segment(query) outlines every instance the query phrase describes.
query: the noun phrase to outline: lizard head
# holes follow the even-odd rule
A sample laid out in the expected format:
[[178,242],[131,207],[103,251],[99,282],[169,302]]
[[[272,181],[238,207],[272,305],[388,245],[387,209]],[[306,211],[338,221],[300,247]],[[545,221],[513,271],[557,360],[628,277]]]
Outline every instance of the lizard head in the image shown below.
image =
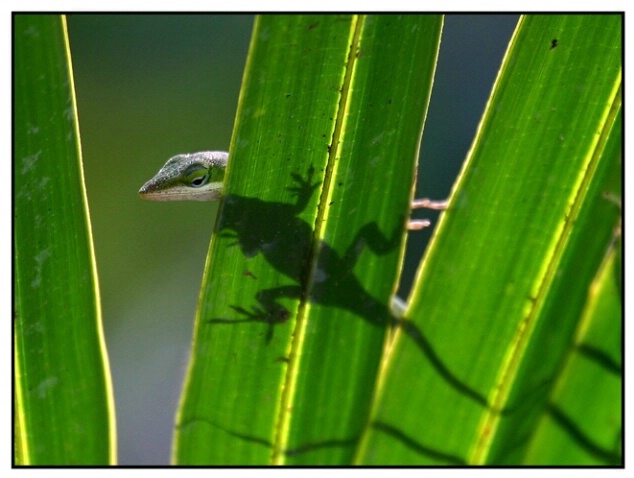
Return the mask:
[[205,151],[196,153],[178,155],[170,158],[154,177],[144,184],[139,191],[140,197],[147,200],[160,201],[180,201],[184,200],[205,201],[212,201],[219,200],[222,194],[224,175],[228,159],[228,153],[217,151]]

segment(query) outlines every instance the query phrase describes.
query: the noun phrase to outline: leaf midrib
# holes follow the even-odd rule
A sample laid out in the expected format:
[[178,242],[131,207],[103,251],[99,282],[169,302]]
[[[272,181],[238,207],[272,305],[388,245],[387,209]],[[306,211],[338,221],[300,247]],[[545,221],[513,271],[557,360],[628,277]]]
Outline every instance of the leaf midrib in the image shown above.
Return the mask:
[[508,359],[504,361],[497,375],[499,379],[494,387],[495,391],[486,410],[483,415],[469,463],[479,465],[485,464],[491,444],[501,417],[501,413],[509,396],[512,385],[520,366],[522,356],[534,329],[538,315],[545,301],[549,288],[554,280],[568,240],[596,169],[622,101],[620,73],[612,91],[610,105],[600,123],[600,134],[591,150],[590,157],[581,179],[574,193],[574,197],[568,214],[557,238],[539,285],[538,292],[525,319],[519,325],[509,350]]
[[313,230],[309,256],[311,261],[307,276],[303,282],[302,298],[299,305],[289,358],[289,363],[284,381],[280,407],[273,447],[272,463],[276,465],[283,465],[285,460],[284,452],[289,439],[291,413],[289,413],[296,388],[298,372],[300,367],[300,353],[304,340],[307,322],[307,303],[308,291],[312,288],[318,256],[320,252],[321,237],[332,191],[333,177],[338,163],[336,159],[340,149],[340,140],[343,132],[349,105],[349,100],[353,75],[357,58],[356,53],[366,16],[362,15],[354,15],[351,19],[348,55],[343,82],[340,91],[340,98],[335,119],[333,133],[330,144],[328,158]]

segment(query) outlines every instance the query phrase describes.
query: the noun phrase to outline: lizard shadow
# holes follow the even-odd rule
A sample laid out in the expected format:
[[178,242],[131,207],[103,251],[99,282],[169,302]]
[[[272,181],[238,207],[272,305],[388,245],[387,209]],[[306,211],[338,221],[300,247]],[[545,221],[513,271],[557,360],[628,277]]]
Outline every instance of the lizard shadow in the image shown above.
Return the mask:
[[[243,317],[239,319],[208,319],[210,323],[258,322],[268,324],[267,341],[272,339],[275,327],[288,321],[292,313],[279,303],[280,299],[306,299],[311,302],[345,309],[377,326],[384,326],[393,322],[392,315],[388,306],[371,296],[354,274],[354,266],[363,250],[368,249],[377,255],[386,254],[396,249],[400,243],[404,216],[387,238],[374,222],[362,226],[356,234],[349,247],[341,254],[324,241],[320,241],[318,247],[317,262],[310,295],[307,294],[314,227],[298,216],[307,206],[320,182],[313,182],[314,170],[311,166],[305,179],[298,174],[291,175],[296,185],[288,188],[296,198],[295,203],[269,202],[254,198],[227,194],[219,228],[220,237],[232,239],[247,259],[261,254],[269,265],[291,280],[293,284],[261,289],[255,296],[257,304],[248,308],[237,305],[230,306]],[[248,270],[245,274],[254,277]]]
[[[214,323],[259,322],[269,325],[266,337],[268,343],[272,339],[275,326],[286,323],[292,314],[277,301],[284,297],[301,297],[301,291],[305,282],[312,238],[312,227],[298,216],[307,206],[320,182],[312,183],[314,170],[311,166],[306,179],[297,174],[291,175],[297,186],[287,188],[295,195],[295,203],[273,202],[231,194],[226,196],[219,227],[219,238],[234,240],[229,246],[238,246],[246,258],[250,259],[261,253],[269,265],[295,283],[290,285],[260,290],[256,295],[257,304],[248,309],[239,305],[231,305],[231,308],[241,315],[242,319],[210,319],[206,322]],[[243,274],[257,280],[259,279],[249,270],[245,270]]]
[[[354,273],[355,264],[363,251],[367,249],[376,255],[385,255],[396,249],[400,243],[405,217],[400,218],[389,235],[384,235],[375,222],[367,223],[358,230],[347,249],[341,253],[322,240],[318,245],[317,261],[309,295],[307,294],[314,227],[298,216],[307,207],[320,183],[313,181],[314,169],[311,165],[305,178],[298,174],[292,174],[294,185],[288,188],[295,196],[295,203],[271,202],[249,197],[230,195],[226,197],[219,228],[220,236],[235,241],[230,245],[239,247],[246,258],[252,258],[260,253],[269,265],[291,280],[292,284],[260,289],[254,297],[257,303],[249,308],[239,305],[231,306],[242,318],[209,318],[206,323],[227,324],[254,322],[267,324],[266,341],[271,342],[275,328],[289,321],[291,314],[279,301],[283,299],[307,300],[312,303],[344,309],[377,327],[393,327],[401,323],[401,329],[413,342],[443,379],[456,390],[483,406],[488,402],[482,394],[466,385],[444,362],[420,328],[410,320],[400,321],[395,318],[389,305],[378,300],[367,291]],[[252,275],[249,271],[245,271],[245,276]]]
[[[396,327],[401,321],[393,316],[390,304],[378,300],[369,293],[353,271],[362,251],[367,250],[378,256],[388,254],[399,247],[403,232],[405,217],[401,217],[386,236],[374,221],[364,225],[356,232],[347,248],[340,252],[323,240],[313,246],[313,226],[299,216],[310,203],[320,182],[313,182],[314,170],[311,165],[306,177],[292,173],[293,185],[288,188],[296,198],[293,203],[274,202],[236,195],[226,195],[219,226],[219,238],[234,241],[228,246],[237,246],[248,260],[260,254],[269,265],[291,281],[287,284],[260,289],[255,295],[255,304],[250,306],[230,305],[241,318],[208,318],[205,323],[217,325],[254,322],[266,325],[266,343],[273,339],[275,329],[289,322],[292,315],[280,302],[286,298],[344,309],[376,327]],[[449,369],[420,329],[410,321],[404,320],[402,329],[441,377],[457,391],[483,405],[487,404],[485,397],[464,383]],[[312,443],[295,450],[286,450],[287,454],[307,453],[320,448],[344,446],[349,441],[354,441],[359,437],[350,437],[347,439]],[[259,279],[248,269],[242,273],[252,279]],[[316,265],[311,269],[311,254],[316,254]],[[312,282],[308,293],[311,270]]]

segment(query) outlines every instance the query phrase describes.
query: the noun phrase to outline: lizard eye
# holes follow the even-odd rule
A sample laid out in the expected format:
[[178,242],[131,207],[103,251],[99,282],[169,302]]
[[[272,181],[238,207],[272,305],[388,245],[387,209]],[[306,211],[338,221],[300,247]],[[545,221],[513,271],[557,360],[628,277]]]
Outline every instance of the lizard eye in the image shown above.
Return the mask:
[[201,176],[195,178],[190,181],[190,186],[196,188],[203,186],[207,183],[209,176],[208,174],[203,174],[205,175]]
[[203,186],[208,183],[210,174],[208,169],[198,164],[193,164],[186,169],[184,173],[184,178],[186,182],[190,187],[194,188],[198,188]]

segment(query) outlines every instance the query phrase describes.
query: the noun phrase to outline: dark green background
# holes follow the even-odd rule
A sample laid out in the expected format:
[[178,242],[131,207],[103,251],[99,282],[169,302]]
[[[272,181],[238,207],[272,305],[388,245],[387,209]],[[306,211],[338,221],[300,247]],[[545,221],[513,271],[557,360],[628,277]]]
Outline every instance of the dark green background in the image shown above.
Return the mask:
[[[169,464],[173,424],[187,362],[201,278],[217,207],[209,203],[149,203],[138,199],[137,190],[171,155],[208,149],[228,149],[253,20],[252,15],[96,15],[79,14],[67,16],[73,58],[86,182],[97,258],[105,332],[113,377],[120,465]],[[448,15],[445,21],[438,68],[422,145],[418,185],[419,196],[445,198],[467,153],[518,15]],[[406,296],[431,231],[411,233],[408,245],[401,295]],[[416,217],[436,218],[435,212],[415,212]]]

